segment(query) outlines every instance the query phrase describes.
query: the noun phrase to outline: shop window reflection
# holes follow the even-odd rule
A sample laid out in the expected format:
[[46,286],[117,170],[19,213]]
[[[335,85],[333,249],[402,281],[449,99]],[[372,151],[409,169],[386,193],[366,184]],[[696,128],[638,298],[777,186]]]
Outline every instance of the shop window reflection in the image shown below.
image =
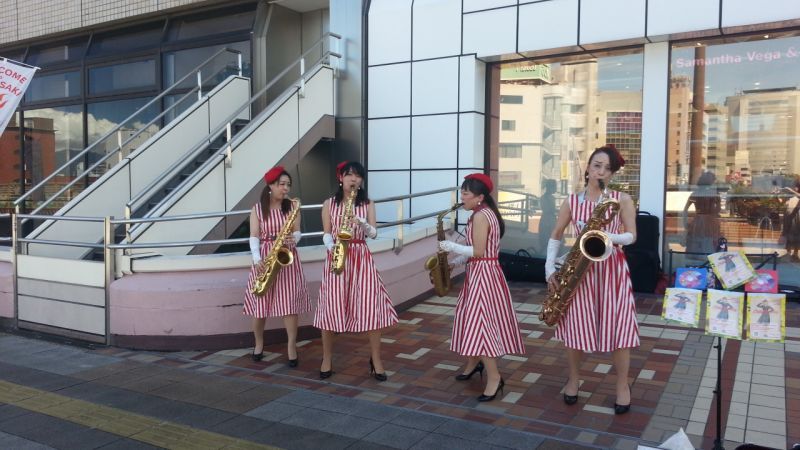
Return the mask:
[[580,60],[576,58],[521,62],[501,65],[498,80],[492,80],[500,85],[497,100],[499,110],[497,143],[499,152],[496,161],[489,165],[498,167],[498,201],[507,226],[502,245],[504,250],[514,252],[523,248],[534,256],[545,258],[547,240],[553,227],[558,209],[567,196],[583,189],[583,172],[589,155],[593,149],[608,143],[614,143],[628,163],[615,177],[611,188],[628,193],[636,200],[639,196],[639,167],[641,148],[641,102],[643,58],[639,49],[630,52],[588,55]]
[[[671,60],[667,158],[665,233],[665,250],[712,252],[719,237],[726,237],[729,250],[742,250],[750,254],[778,252],[780,284],[800,286],[800,267],[787,251],[786,234],[794,196],[787,188],[793,188],[800,174],[800,121],[800,92],[797,81],[800,77],[800,38],[794,32],[780,35],[750,35],[673,45]],[[672,265],[677,266],[703,262],[702,254],[693,259],[678,256]],[[709,200],[719,197],[716,218],[707,221]],[[699,223],[713,226],[695,226]]]

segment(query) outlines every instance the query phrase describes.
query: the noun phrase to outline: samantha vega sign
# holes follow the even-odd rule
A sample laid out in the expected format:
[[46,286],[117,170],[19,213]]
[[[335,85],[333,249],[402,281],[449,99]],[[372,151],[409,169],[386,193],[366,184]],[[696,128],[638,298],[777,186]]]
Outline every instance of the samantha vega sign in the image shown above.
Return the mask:
[[1,135],[15,111],[34,74],[38,68],[20,64],[0,57],[0,133]]

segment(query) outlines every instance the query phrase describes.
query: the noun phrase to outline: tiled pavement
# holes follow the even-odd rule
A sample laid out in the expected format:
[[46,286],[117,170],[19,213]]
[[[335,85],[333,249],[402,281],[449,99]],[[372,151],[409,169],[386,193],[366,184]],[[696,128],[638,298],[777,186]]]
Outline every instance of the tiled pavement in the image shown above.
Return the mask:
[[[633,407],[628,415],[613,415],[615,377],[608,355],[587,355],[582,365],[580,399],[576,405],[566,406],[560,398],[567,371],[561,344],[553,340],[553,330],[539,323],[536,317],[543,293],[541,284],[513,284],[512,292],[527,348],[526,354],[503,357],[499,363],[507,387],[494,402],[477,403],[483,385],[479,377],[465,383],[453,380],[464,362],[448,350],[455,297],[432,298],[400,313],[401,323],[384,334],[383,355],[390,381],[381,383],[367,377],[368,355],[366,336],[342,335],[335,344],[334,377],[319,381],[320,340],[304,341],[299,349],[300,367],[287,368],[282,344],[268,345],[265,360],[256,364],[248,358],[249,349],[203,352],[157,353],[111,348],[88,350],[10,335],[0,335],[0,448],[138,448],[190,446],[190,436],[216,448],[258,444],[289,448],[635,448],[638,443],[653,445],[683,427],[698,448],[712,448],[716,415],[712,392],[716,376],[715,341],[698,330],[664,324],[660,317],[660,302],[657,296],[636,295],[643,345],[632,353],[631,370]],[[787,344],[757,344],[728,340],[723,347],[723,432],[725,448],[731,449],[746,441],[783,449],[800,440],[800,385],[800,333],[797,304],[788,303]],[[103,421],[65,407],[81,400],[108,408]],[[35,401],[11,403],[8,392],[31,387]],[[138,417],[137,428],[120,431],[109,417],[130,417]],[[187,433],[188,426],[201,431],[197,437]]]

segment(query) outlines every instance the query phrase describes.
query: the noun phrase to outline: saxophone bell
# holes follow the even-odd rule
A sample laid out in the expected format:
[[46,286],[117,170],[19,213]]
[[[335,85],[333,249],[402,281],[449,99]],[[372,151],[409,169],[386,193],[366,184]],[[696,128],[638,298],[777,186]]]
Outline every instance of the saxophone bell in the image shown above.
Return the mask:
[[580,251],[585,257],[594,262],[598,262],[603,261],[612,255],[613,248],[613,244],[607,234],[598,230],[590,230],[583,234],[580,240],[579,245]]

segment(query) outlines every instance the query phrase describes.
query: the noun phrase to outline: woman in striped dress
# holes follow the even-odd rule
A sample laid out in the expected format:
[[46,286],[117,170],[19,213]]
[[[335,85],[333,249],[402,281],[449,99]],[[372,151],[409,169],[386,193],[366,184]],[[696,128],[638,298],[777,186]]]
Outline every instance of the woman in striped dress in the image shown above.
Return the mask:
[[[319,293],[319,299],[313,325],[321,330],[323,349],[323,358],[320,370],[320,378],[326,379],[332,375],[332,357],[334,334],[367,332],[370,348],[370,373],[378,382],[387,380],[380,353],[381,330],[397,323],[397,315],[365,241],[365,236],[373,239],[377,237],[375,207],[369,199],[363,185],[366,170],[358,162],[343,162],[337,166],[337,176],[339,180],[339,188],[335,196],[323,202],[322,217],[324,233],[323,240],[328,252]],[[332,272],[332,250],[334,246],[334,239],[344,224],[342,218],[346,200],[352,191],[356,191],[351,227],[354,237],[349,241],[344,270],[338,275]]]
[[497,367],[496,358],[511,353],[524,354],[525,349],[512,303],[510,292],[498,261],[500,239],[504,232],[504,222],[491,195],[493,184],[490,178],[483,174],[467,175],[461,187],[461,199],[464,209],[472,211],[466,230],[466,245],[457,244],[451,241],[441,241],[439,245],[442,250],[459,254],[453,264],[467,263],[465,281],[457,301],[450,350],[469,358],[464,373],[455,378],[467,381],[476,370],[482,374],[484,367],[488,374],[484,393],[477,398],[482,402],[493,400],[503,388],[504,382]]
[[253,330],[256,344],[251,358],[256,361],[263,360],[264,328],[266,317],[282,317],[287,334],[288,365],[295,368],[298,364],[296,344],[299,314],[310,311],[310,301],[302,266],[296,250],[296,246],[302,235],[300,231],[300,214],[296,216],[292,235],[284,241],[284,246],[291,251],[294,257],[293,263],[280,269],[272,286],[261,297],[251,293],[256,276],[260,272],[261,260],[270,253],[275,236],[281,231],[292,208],[300,206],[299,201],[291,201],[288,196],[292,183],[291,176],[280,165],[268,170],[264,177],[267,185],[262,192],[260,202],[253,207],[250,214],[250,247],[253,263],[248,280],[243,313],[253,317]]
[[615,245],[610,256],[604,261],[591,263],[577,288],[571,307],[557,325],[556,338],[563,341],[567,350],[569,366],[569,378],[564,389],[563,400],[568,404],[576,404],[579,385],[579,369],[582,352],[611,352],[617,376],[615,414],[624,414],[629,410],[631,397],[628,376],[630,361],[630,349],[639,346],[638,324],[629,270],[621,246],[633,243],[636,237],[635,208],[630,196],[620,192],[604,190],[611,178],[624,164],[624,160],[612,144],[596,149],[590,157],[585,176],[585,191],[570,195],[569,200],[562,203],[556,226],[548,243],[545,270],[550,289],[555,288],[555,262],[565,228],[572,222],[575,235],[579,233],[591,217],[595,207],[604,192],[620,202],[620,210],[613,220],[603,228]]

